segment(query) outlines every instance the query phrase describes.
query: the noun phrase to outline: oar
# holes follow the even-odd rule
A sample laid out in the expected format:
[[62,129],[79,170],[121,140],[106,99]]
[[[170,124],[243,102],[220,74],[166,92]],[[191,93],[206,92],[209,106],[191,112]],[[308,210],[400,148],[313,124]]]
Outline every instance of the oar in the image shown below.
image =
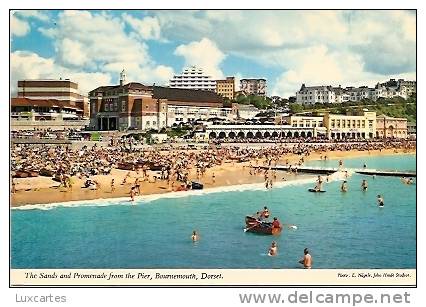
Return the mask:
[[244,232],[246,232],[251,229],[259,225],[261,223],[257,223],[259,224],[256,224],[250,227],[244,229]]

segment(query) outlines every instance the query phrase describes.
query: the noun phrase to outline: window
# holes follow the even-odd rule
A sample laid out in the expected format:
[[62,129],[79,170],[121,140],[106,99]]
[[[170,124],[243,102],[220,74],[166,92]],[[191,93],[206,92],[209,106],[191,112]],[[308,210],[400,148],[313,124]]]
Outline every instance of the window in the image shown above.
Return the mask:
[[149,126],[150,125],[150,121],[146,121],[146,125]]
[[118,111],[118,104],[116,101],[114,104],[114,111]]
[[110,104],[105,103],[104,107],[104,111],[109,111],[109,107],[108,109],[109,105]]
[[153,121],[153,124],[154,126],[157,125],[156,121]]
[[122,112],[125,112],[126,110],[126,102],[124,101],[122,101],[121,106],[122,108]]
[[113,103],[110,103],[109,106],[110,111],[113,111]]

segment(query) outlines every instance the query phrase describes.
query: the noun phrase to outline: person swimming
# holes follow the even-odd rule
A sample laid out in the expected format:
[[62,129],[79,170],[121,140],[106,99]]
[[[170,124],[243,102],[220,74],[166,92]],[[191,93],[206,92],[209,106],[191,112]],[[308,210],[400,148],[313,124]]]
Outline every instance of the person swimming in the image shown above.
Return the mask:
[[277,254],[278,249],[277,244],[274,240],[271,244],[271,245],[268,252],[268,256],[276,256]]
[[379,208],[380,207],[384,207],[384,200],[382,196],[381,195],[377,195],[377,200]]
[[195,230],[192,232],[191,239],[194,243],[195,242],[199,240],[199,236],[196,230]]
[[368,187],[368,184],[366,180],[365,179],[362,181],[361,188],[364,190],[362,191],[367,191]]
[[347,192],[348,188],[347,185],[347,181],[346,180],[344,181],[343,182],[341,186],[341,192]]

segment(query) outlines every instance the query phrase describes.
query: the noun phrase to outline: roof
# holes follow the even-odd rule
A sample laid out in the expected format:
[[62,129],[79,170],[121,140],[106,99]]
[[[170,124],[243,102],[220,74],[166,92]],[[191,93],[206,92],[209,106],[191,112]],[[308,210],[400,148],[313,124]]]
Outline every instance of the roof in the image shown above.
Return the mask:
[[211,91],[199,90],[185,89],[171,88],[165,87],[153,86],[152,89],[153,94],[153,98],[158,99],[166,99],[170,101],[194,102],[211,103],[218,103],[223,104],[223,97]]
[[94,91],[98,92],[101,91],[106,91],[114,89],[122,88],[133,89],[140,89],[149,90],[150,88],[149,86],[145,86],[144,84],[136,82],[132,82],[128,83],[123,85],[124,86],[119,85],[105,86],[101,86],[97,88],[90,91],[90,92],[94,92]]
[[378,116],[375,118],[380,118],[394,120],[407,120],[406,118],[400,117],[399,118],[387,116],[387,115],[382,114]]
[[61,101],[52,99],[39,99],[17,98],[12,98],[11,101],[11,106],[28,106],[49,107],[53,107],[68,108],[83,111],[82,109],[76,106],[72,105],[68,102]]

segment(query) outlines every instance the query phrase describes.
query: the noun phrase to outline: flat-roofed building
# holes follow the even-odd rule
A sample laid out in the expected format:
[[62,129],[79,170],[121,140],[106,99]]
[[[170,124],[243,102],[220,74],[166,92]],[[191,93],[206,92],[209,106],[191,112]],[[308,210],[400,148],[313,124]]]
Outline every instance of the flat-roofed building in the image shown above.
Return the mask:
[[362,138],[367,139],[376,137],[376,112],[365,112],[361,115],[345,115],[325,113],[323,120],[323,124],[327,131],[327,137],[333,139],[343,139],[348,138],[352,139],[357,138]]
[[376,136],[380,138],[407,138],[408,135],[407,120],[406,118],[396,118],[387,116],[382,114],[382,115],[376,117]]
[[67,103],[71,106],[76,106],[83,110],[83,117],[89,117],[88,98],[85,96],[80,94],[78,88],[78,84],[68,79],[61,79],[57,80],[49,79],[39,79],[35,80],[18,80],[17,97],[20,98],[27,98],[33,100],[55,100]]
[[291,125],[293,127],[305,128],[306,127],[323,127],[323,117],[321,116],[283,116],[282,119],[282,123],[285,124]]
[[240,90],[242,91],[247,95],[266,96],[267,90],[267,80],[263,78],[245,78],[240,80]]
[[210,75],[206,74],[202,68],[195,66],[191,66],[185,69],[184,69],[182,73],[173,76],[169,83],[169,87],[172,88],[199,90],[216,91],[216,81],[212,79]]
[[224,80],[216,80],[216,93],[220,95],[225,98],[227,98],[230,100],[234,99],[235,91],[235,78],[233,77],[228,77]]
[[24,121],[37,122],[42,121],[46,122],[51,121],[74,121],[83,119],[83,110],[76,106],[71,104],[67,101],[64,101],[52,99],[30,99],[21,97],[11,98],[11,119],[17,121]]

